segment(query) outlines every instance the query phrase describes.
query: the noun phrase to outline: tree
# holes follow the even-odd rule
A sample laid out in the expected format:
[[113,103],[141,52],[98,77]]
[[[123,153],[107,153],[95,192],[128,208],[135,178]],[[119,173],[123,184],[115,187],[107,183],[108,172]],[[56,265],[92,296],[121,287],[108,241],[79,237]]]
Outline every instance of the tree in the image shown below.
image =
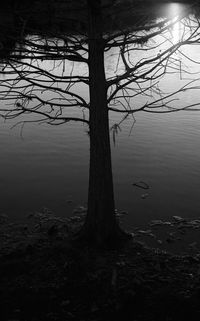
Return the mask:
[[[72,121],[81,122],[89,127],[88,131],[90,142],[90,159],[88,201],[87,215],[80,236],[97,244],[102,244],[126,238],[127,234],[120,229],[115,213],[110,143],[109,112],[116,112],[122,114],[121,122],[114,124],[111,128],[114,140],[120,125],[127,117],[134,117],[135,112],[142,111],[157,113],[173,112],[183,110],[193,110],[199,106],[188,105],[177,108],[174,104],[176,95],[187,90],[199,88],[193,83],[197,80],[192,80],[173,92],[165,93],[159,88],[159,82],[163,76],[170,72],[189,73],[182,65],[181,58],[175,54],[184,55],[180,50],[182,46],[199,42],[199,23],[197,19],[188,18],[188,9],[172,19],[164,18],[158,21],[145,20],[142,25],[140,19],[144,19],[145,13],[140,17],[135,17],[134,24],[130,19],[133,6],[131,1],[127,1],[126,5],[122,6],[121,2],[97,0],[87,0],[80,12],[78,31],[65,30],[64,32],[55,30],[51,34],[36,35],[29,29],[19,37],[15,50],[10,53],[9,59],[4,57],[1,74],[7,76],[1,80],[0,89],[0,99],[5,102],[9,100],[10,106],[1,109],[1,115],[6,119],[29,115],[29,119],[20,120],[17,124],[23,125],[27,122],[46,122],[52,125],[58,125]],[[106,70],[104,57],[114,50],[118,53],[115,62],[115,70],[109,74]],[[175,43],[169,32],[178,22],[182,25],[181,35]],[[89,99],[79,92],[79,85],[89,88]],[[138,96],[142,98],[140,105],[134,106]],[[49,60],[54,62],[51,69],[46,65]],[[140,58],[136,62],[134,54],[140,52]],[[156,44],[152,41],[157,37],[161,38]],[[80,65],[84,66],[80,74]],[[75,18],[70,15],[70,20]],[[74,113],[70,113],[73,107]]]

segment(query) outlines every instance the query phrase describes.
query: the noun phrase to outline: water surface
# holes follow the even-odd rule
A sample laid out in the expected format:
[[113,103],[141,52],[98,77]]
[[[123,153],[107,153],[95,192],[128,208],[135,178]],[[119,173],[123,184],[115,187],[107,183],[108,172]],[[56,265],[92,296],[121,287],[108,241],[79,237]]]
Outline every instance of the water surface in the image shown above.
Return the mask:
[[[112,143],[113,167],[115,190],[116,208],[130,213],[124,219],[126,226],[143,225],[153,219],[164,219],[176,215],[191,217],[200,217],[199,209],[200,177],[200,112],[181,112],[169,114],[150,114],[142,112],[135,115],[135,122],[132,129],[133,121],[131,117],[124,121],[121,127],[121,131],[116,138],[116,144]],[[1,195],[0,212],[7,213],[10,217],[22,220],[29,212],[37,210],[44,206],[50,208],[58,215],[63,216],[70,215],[75,207],[79,205],[86,206],[87,200],[88,171],[89,157],[89,140],[86,126],[72,123],[59,126],[50,126],[43,124],[27,124],[22,131],[20,126],[11,129],[12,125],[16,124],[18,120],[4,122],[1,118],[0,123],[0,144],[1,148],[0,169],[0,187]],[[186,79],[181,79],[180,75],[169,74],[162,81],[162,86],[165,90],[170,91],[181,84],[185,84]],[[192,91],[180,96],[177,106],[198,101],[199,91]],[[196,59],[199,54],[198,48],[192,47],[186,47],[184,52]],[[178,37],[181,31],[176,25],[171,32],[172,41]],[[132,184],[142,181],[149,185],[149,190],[144,190]],[[114,64],[115,54],[107,58],[107,70]],[[118,116],[110,112],[111,123],[119,121]],[[166,7],[174,12],[180,8],[178,4]],[[188,60],[183,62],[194,71],[194,64]]]

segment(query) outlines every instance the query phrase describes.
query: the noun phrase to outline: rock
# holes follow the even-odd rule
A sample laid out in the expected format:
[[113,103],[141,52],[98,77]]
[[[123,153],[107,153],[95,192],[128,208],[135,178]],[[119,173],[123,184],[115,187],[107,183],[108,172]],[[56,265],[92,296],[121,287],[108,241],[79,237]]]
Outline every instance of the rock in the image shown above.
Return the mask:
[[87,208],[83,207],[84,206],[80,206],[76,208],[73,210],[74,215],[75,214],[83,214],[87,212]]
[[119,267],[123,267],[127,264],[123,261],[119,261],[121,262],[116,262],[116,265]]
[[59,304],[64,307],[65,306],[66,306],[70,304],[70,300],[64,300]]
[[160,220],[152,220],[150,224],[150,226],[162,225],[164,223]]
[[141,197],[142,199],[146,199],[149,195],[148,193],[144,193],[146,194],[142,194]]
[[189,247],[192,248],[196,248],[197,244],[197,242],[193,242],[189,244]]
[[163,224],[161,225],[172,226],[173,224],[171,222],[165,221],[161,223]]
[[69,200],[71,199],[65,201],[67,202],[65,203],[69,204],[73,203],[73,200]]
[[149,189],[149,185],[146,183],[142,181],[138,181],[140,182],[133,183],[132,185],[143,189]]
[[128,212],[126,211],[120,211],[120,214],[123,215],[128,215]]
[[155,236],[152,232],[152,230],[139,230],[138,233],[145,235],[150,236],[154,238]]
[[177,216],[173,216],[172,218],[177,222],[183,222],[186,220],[182,218],[183,217]]

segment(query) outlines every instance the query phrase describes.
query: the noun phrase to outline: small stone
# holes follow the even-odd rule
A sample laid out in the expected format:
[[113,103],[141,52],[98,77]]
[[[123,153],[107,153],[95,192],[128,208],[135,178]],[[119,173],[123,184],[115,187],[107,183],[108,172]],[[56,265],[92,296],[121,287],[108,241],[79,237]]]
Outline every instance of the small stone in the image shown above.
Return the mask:
[[149,230],[139,230],[138,232],[142,234],[147,234],[147,235],[151,233],[153,231]]
[[160,220],[152,220],[150,224],[150,226],[162,225],[163,222]]
[[122,267],[126,266],[126,263],[123,261],[119,261],[121,262],[116,262],[116,265],[120,267]]
[[177,222],[182,222],[186,220],[179,216],[173,216],[172,218]]
[[63,301],[62,301],[60,305],[62,306],[66,306],[70,304],[70,300],[65,300]]
[[69,204],[73,203],[73,200],[69,200],[71,199],[65,201],[67,202],[65,203]]
[[86,213],[87,212],[87,208],[83,207],[84,206],[80,206],[76,208],[75,208],[73,212],[75,214],[79,214]]
[[97,307],[96,303],[94,303],[91,309],[91,312],[95,313],[96,312],[99,310],[98,305]]
[[195,248],[197,246],[197,242],[193,242],[189,244],[190,249],[191,248]]
[[146,194],[142,194],[141,197],[142,199],[146,199],[149,195],[148,193],[144,193]]
[[126,211],[121,211],[120,214],[124,215],[128,215],[128,212]]

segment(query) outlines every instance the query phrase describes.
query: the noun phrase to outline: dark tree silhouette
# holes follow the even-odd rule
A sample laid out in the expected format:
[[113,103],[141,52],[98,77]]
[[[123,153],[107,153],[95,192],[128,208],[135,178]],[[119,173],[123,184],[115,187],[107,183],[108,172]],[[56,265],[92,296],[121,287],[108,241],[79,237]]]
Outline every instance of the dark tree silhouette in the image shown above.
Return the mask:
[[[159,85],[159,81],[166,75],[170,73],[189,74],[188,70],[183,66],[181,58],[186,55],[180,51],[184,45],[199,43],[200,35],[199,23],[198,19],[189,17],[188,12],[183,10],[179,16],[168,19],[164,17],[158,20],[148,19],[145,13],[133,15],[135,8],[129,0],[123,7],[120,1],[88,0],[78,13],[70,10],[69,19],[78,21],[77,27],[73,34],[69,29],[63,31],[55,29],[47,31],[45,35],[34,34],[29,25],[29,34],[22,33],[17,42],[16,48],[7,59],[2,60],[1,74],[6,76],[1,78],[0,87],[0,99],[5,102],[0,114],[6,119],[22,117],[16,124],[23,127],[26,122],[45,122],[51,125],[60,125],[70,121],[81,122],[87,126],[90,140],[90,159],[88,201],[87,213],[84,225],[80,232],[80,237],[97,244],[103,244],[127,238],[127,234],[122,231],[116,218],[113,185],[110,142],[110,131],[114,140],[122,122],[128,117],[134,117],[135,112],[166,113],[184,110],[191,110],[198,109],[198,105],[183,105],[178,108],[176,104],[178,95],[188,90],[197,89],[196,79],[184,83],[182,87],[168,93],[163,92]],[[116,112],[122,115],[119,122],[109,128],[109,112]],[[175,42],[171,31],[178,22],[180,26],[181,34]],[[108,70],[106,63],[112,57],[112,71]]]

